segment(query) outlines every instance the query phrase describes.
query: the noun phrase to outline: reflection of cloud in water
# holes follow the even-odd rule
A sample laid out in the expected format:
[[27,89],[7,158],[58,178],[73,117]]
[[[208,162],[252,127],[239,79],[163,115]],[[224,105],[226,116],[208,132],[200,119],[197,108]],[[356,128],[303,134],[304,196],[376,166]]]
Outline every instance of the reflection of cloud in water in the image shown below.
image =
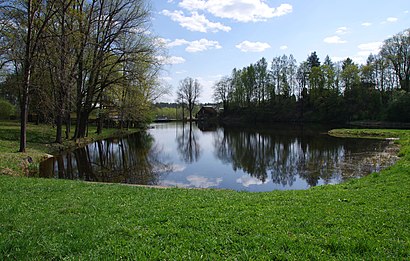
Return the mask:
[[170,187],[174,187],[185,188],[189,187],[189,184],[181,183],[183,182],[178,182],[171,180],[164,180],[160,182],[160,185]]
[[202,188],[207,188],[217,186],[221,183],[223,179],[222,178],[218,178],[212,179],[214,178],[209,178],[202,176],[195,175],[191,175],[187,177],[187,179],[190,183],[192,185],[195,187]]
[[268,178],[265,182],[263,182],[257,178],[252,177],[248,175],[243,175],[243,176],[237,179],[237,183],[241,183],[243,186],[248,187],[251,185],[261,185],[270,181]]
[[189,183],[175,182],[177,181],[169,180],[165,180],[161,182],[161,185],[165,186],[180,187],[186,188],[190,187],[201,188],[206,188],[215,187],[219,185],[223,180],[222,178],[209,178],[201,176],[195,175],[191,175],[186,177],[186,178]]
[[174,164],[170,167],[172,167],[172,171],[175,172],[182,172],[187,168],[185,167],[187,166],[178,164]]

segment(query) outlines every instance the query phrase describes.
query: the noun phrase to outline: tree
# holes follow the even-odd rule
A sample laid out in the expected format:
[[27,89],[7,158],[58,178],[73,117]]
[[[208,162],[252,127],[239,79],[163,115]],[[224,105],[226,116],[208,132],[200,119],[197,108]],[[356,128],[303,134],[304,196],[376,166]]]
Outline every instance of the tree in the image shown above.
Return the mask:
[[309,85],[309,81],[308,81],[310,69],[308,64],[305,60],[304,62],[302,62],[298,68],[297,73],[297,80],[299,88],[299,92],[298,90],[300,100],[301,99],[303,99],[307,98],[308,90],[307,92]]
[[55,0],[55,9],[56,13],[53,18],[45,33],[47,37],[42,45],[42,52],[44,56],[43,62],[45,68],[49,73],[50,85],[53,95],[52,109],[55,113],[54,120],[56,127],[56,143],[62,143],[62,131],[64,118],[66,123],[66,139],[69,139],[70,125],[70,111],[72,99],[72,91],[75,68],[75,58],[70,49],[75,43],[75,32],[73,26],[74,17],[73,4],[75,0]]
[[15,65],[20,68],[22,77],[21,81],[19,98],[20,110],[20,152],[25,152],[27,136],[26,132],[27,126],[29,103],[29,98],[32,81],[32,75],[40,46],[43,39],[43,35],[51,19],[55,14],[54,5],[56,1],[45,1],[27,0],[21,1],[16,0],[12,1],[3,2],[0,6],[2,21],[7,21],[2,30],[7,32],[7,34],[2,33],[3,40],[9,43],[17,43],[22,44],[21,48],[13,48],[17,53],[10,54],[10,61],[14,61]]
[[[77,120],[74,138],[80,138],[85,137],[88,123],[88,119],[92,111],[98,108],[107,88],[124,82],[124,63],[136,58],[138,54],[153,53],[155,48],[147,32],[149,28],[149,11],[148,7],[143,0],[112,0],[102,1],[94,0],[90,2],[82,2],[83,6],[79,5],[78,9],[87,11],[84,17],[79,17],[78,24],[81,39],[77,49],[77,102],[76,100]],[[127,43],[122,43],[125,38]]]
[[310,56],[307,58],[307,62],[310,68],[312,69],[314,67],[318,67],[320,66],[320,62],[318,57],[316,53],[316,51],[312,52]]
[[201,86],[197,79],[193,80],[195,79],[188,77],[180,81],[179,86],[177,93],[178,98],[182,103],[186,105],[189,112],[190,121],[192,121],[192,112],[201,92]]
[[[150,24],[150,10],[146,0],[92,0],[88,1],[78,0],[12,0],[8,1],[0,1],[0,69],[7,74],[2,81],[0,94],[14,103],[19,102],[21,115],[20,151],[24,151],[26,146],[26,127],[28,112],[42,114],[42,119],[46,118],[56,124],[56,142],[62,143],[62,124],[66,121],[66,139],[70,132],[70,113],[75,109],[77,113],[76,131],[73,138],[80,138],[86,135],[89,115],[96,109],[102,110],[107,100],[109,89],[114,87],[128,90],[123,92],[127,101],[133,100],[133,111],[127,115],[127,119],[145,118],[151,101],[162,92],[158,82],[158,76],[161,65],[156,58],[158,47],[154,38],[148,33]],[[18,93],[10,89],[19,84]]]
[[359,69],[357,65],[349,58],[343,61],[341,76],[342,83],[345,90],[349,90],[353,88],[353,87],[357,87],[360,83]]
[[246,106],[249,107],[251,106],[251,101],[252,103],[255,93],[256,80],[255,69],[254,67],[251,63],[249,66],[245,67],[242,71],[241,79],[243,84],[244,89]]
[[407,91],[405,92],[410,92],[410,28],[401,33],[397,34],[390,38],[385,41],[382,47],[381,51],[381,55],[384,57],[392,64],[396,74],[399,79],[399,82],[401,89]]
[[235,105],[235,106],[240,107],[244,105],[244,83],[243,85],[241,74],[242,76],[242,70],[239,70],[235,68],[232,70],[231,77],[232,81],[233,95],[232,100]]
[[213,96],[215,101],[218,102],[222,102],[224,110],[225,111],[229,110],[228,109],[229,99],[231,95],[232,90],[232,80],[227,76],[225,76],[215,83],[213,89],[214,89]]
[[268,67],[268,63],[264,57],[257,62],[255,66],[256,80],[256,92],[258,105],[262,104],[262,106],[265,102],[267,95],[267,87],[269,83],[269,75],[267,67]]

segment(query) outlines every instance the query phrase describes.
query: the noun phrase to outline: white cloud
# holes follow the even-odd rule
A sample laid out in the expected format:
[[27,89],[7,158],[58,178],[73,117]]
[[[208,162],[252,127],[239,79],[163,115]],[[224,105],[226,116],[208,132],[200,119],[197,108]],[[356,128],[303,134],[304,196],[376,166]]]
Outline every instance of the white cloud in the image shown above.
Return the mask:
[[339,27],[338,29],[337,27],[336,34],[342,35],[347,33],[348,32],[348,28],[346,27]]
[[190,42],[187,48],[186,49],[187,52],[198,52],[205,51],[211,49],[221,49],[222,47],[219,43],[218,41],[212,41],[205,39],[201,39],[199,40]]
[[174,21],[179,23],[183,27],[191,31],[201,32],[205,33],[210,31],[211,32],[215,32],[222,31],[229,32],[231,29],[231,27],[222,24],[218,22],[216,23],[210,21],[203,15],[201,15],[196,12],[192,12],[190,16],[185,16],[182,11],[174,11],[172,12],[168,10],[164,10],[160,13],[169,17]]
[[186,49],[185,50],[192,53],[194,52],[198,52],[205,51],[211,49],[218,49],[222,48],[218,41],[211,41],[206,39],[202,39],[194,41],[188,41],[184,39],[177,39],[173,41],[168,43],[167,46],[171,48],[172,47],[187,45]]
[[398,20],[398,18],[394,17],[388,17],[386,20],[387,22],[392,23],[399,21]]
[[168,57],[164,56],[158,56],[156,57],[159,62],[165,65],[169,65],[180,64],[185,63],[186,60],[182,57],[176,56],[172,56]]
[[237,45],[236,44],[236,48],[240,49],[243,52],[262,52],[267,49],[271,47],[268,43],[256,42],[244,41]]
[[375,54],[379,53],[381,47],[383,43],[384,42],[369,42],[371,43],[367,43],[361,44],[357,46],[359,50],[355,56],[347,57],[331,57],[332,61],[343,61],[347,59],[348,58],[352,59],[355,63],[360,64],[365,64],[369,55],[371,54]]
[[325,43],[334,44],[342,44],[348,42],[344,40],[343,40],[338,36],[329,36],[331,37],[326,37],[324,40]]
[[294,10],[291,4],[282,4],[276,8],[270,7],[265,0],[232,0],[228,1],[212,0],[182,0],[179,5],[181,7],[191,11],[200,10],[207,11],[213,15],[220,18],[227,18],[242,22],[249,22],[264,21],[270,18],[282,16],[290,13]]
[[282,50],[287,50],[288,48],[288,46],[287,45],[283,45],[279,47],[281,51]]
[[169,39],[161,38],[157,38],[154,40],[157,45],[163,46],[167,45],[170,41]]
[[369,22],[365,22],[361,24],[362,26],[367,27],[371,26],[373,24]]
[[167,47],[171,48],[173,47],[189,44],[189,41],[188,41],[184,39],[177,39],[175,40],[171,42],[171,41],[167,43]]
[[360,44],[358,47],[360,51],[358,52],[359,56],[364,56],[366,57],[371,54],[376,54],[380,52],[381,47],[383,43],[381,42],[369,42],[371,43]]
[[184,0],[179,3],[179,6],[188,10],[199,10],[206,9],[206,5],[207,5],[206,1],[202,0]]
[[[246,187],[249,187],[251,185],[260,185],[265,184],[262,181],[256,178],[252,177],[248,175],[244,175],[242,176],[236,180],[236,182],[241,184]],[[265,183],[267,182],[269,182],[269,180],[266,180]]]

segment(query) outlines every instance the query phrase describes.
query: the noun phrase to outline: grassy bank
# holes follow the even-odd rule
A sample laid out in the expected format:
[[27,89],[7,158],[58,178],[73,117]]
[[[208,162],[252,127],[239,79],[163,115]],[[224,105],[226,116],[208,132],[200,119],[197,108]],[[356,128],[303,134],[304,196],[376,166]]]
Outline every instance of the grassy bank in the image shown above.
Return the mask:
[[[15,121],[0,121],[0,174],[3,174],[15,176],[23,176],[27,175],[29,171],[36,171],[41,160],[46,158],[48,154],[52,154],[57,151],[73,147],[84,145],[94,140],[117,136],[125,133],[126,132],[121,132],[117,129],[104,129],[102,134],[98,135],[97,136],[95,127],[90,127],[88,137],[77,141],[69,140],[65,140],[62,145],[54,143],[56,130],[52,126],[42,124],[38,125],[32,124],[28,124],[27,139],[27,149],[26,153],[18,153],[19,146],[20,128],[19,122]],[[31,164],[27,160],[28,157],[34,160]]]
[[[410,259],[410,131],[367,131],[366,136],[382,135],[400,137],[399,142],[402,146],[400,162],[381,173],[342,184],[317,187],[306,191],[275,191],[267,193],[252,193],[216,190],[161,189],[114,185],[93,184],[72,181],[20,178],[0,175],[0,259],[63,259],[86,260],[92,259],[173,260],[199,259],[214,260],[225,259],[256,260],[406,260]],[[364,135],[354,132],[343,130],[333,134],[342,135]]]

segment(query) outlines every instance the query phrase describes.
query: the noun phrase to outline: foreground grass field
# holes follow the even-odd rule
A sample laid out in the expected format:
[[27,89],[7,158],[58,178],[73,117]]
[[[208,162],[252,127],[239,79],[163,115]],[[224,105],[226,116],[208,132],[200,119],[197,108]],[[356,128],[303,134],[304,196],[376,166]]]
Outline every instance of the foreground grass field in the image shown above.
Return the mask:
[[397,164],[380,173],[339,185],[320,186],[306,191],[275,191],[267,193],[252,193],[217,190],[161,189],[116,185],[94,184],[72,181],[22,178],[0,176],[0,259],[31,260],[71,259],[76,260],[116,260],[121,259],[144,260],[196,260],[200,259],[213,260],[226,259],[253,260],[410,260],[410,132],[406,131],[340,130],[332,134],[347,136],[356,135],[363,136],[400,137],[401,159]]

